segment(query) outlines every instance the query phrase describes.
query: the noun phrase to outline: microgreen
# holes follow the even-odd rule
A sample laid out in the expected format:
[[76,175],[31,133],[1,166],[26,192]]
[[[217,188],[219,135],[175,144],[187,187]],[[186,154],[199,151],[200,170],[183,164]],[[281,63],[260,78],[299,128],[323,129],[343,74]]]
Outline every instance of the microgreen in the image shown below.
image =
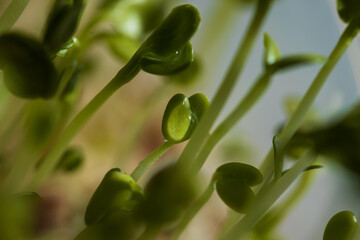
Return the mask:
[[85,216],[85,223],[88,225],[92,225],[98,223],[111,212],[116,210],[131,211],[142,201],[143,195],[141,188],[135,182],[131,177],[123,173],[117,168],[108,171],[100,184],[93,195],[86,209]]
[[347,239],[351,240],[355,233],[358,227],[357,220],[354,214],[350,211],[343,211],[334,215],[329,221],[325,229],[323,237],[323,240],[336,240],[334,239],[341,240],[339,239],[347,240]]
[[84,6],[84,0],[56,0],[52,9],[48,17],[46,29],[44,34],[43,41],[49,51],[53,53],[57,53],[63,46],[73,35],[77,27],[78,23],[82,10]]
[[[56,211],[58,207],[69,207],[75,211],[65,211],[67,232],[75,235],[77,230],[83,228],[74,240],[150,240],[163,238],[178,239],[200,210],[217,211],[218,205],[207,205],[215,190],[214,201],[221,201],[228,207],[229,215],[217,233],[210,231],[218,240],[253,239],[278,239],[278,227],[295,205],[312,185],[316,175],[328,169],[328,159],[336,160],[349,170],[359,176],[360,105],[356,104],[348,113],[327,124],[319,124],[310,128],[300,127],[308,111],[331,73],[359,31],[360,21],[360,2],[355,0],[336,0],[338,16],[347,25],[330,55],[326,57],[312,53],[281,54],[282,44],[277,44],[275,40],[284,36],[263,33],[264,53],[261,62],[261,70],[249,89],[241,88],[244,93],[230,108],[228,101],[238,79],[248,63],[248,59],[271,9],[277,0],[233,0],[219,1],[215,8],[219,11],[205,21],[200,36],[192,45],[190,41],[200,25],[200,13],[193,5],[186,4],[175,7],[164,17],[170,4],[165,0],[101,0],[97,2],[82,0],[54,0],[48,12],[41,12],[40,16],[47,17],[38,29],[22,29],[25,17],[12,29],[30,1],[26,0],[10,0],[0,7],[0,127],[0,219],[4,220],[0,226],[0,239],[51,239],[61,231],[56,224],[48,226],[50,212],[52,220],[61,217]],[[253,156],[246,156],[247,165],[240,159],[224,159],[229,162],[217,164],[222,159],[214,150],[222,147],[221,142],[229,133],[238,134],[235,127],[239,122],[271,88],[276,75],[297,67],[323,63],[319,72],[286,123],[272,140],[272,147],[258,169]],[[218,71],[218,64],[208,67],[208,60],[230,47],[227,42],[216,42],[225,31],[229,31],[234,23],[231,14],[237,13],[237,7],[246,5],[254,11],[238,49],[233,49],[234,57],[211,101],[202,93],[188,94],[203,84],[211,87],[208,77],[201,82],[204,71]],[[360,228],[353,211],[342,211],[332,216],[323,232],[323,240],[354,240],[359,238]],[[121,66],[116,65],[117,74],[101,89],[91,91],[90,75],[96,76],[97,87],[108,75],[96,72],[98,64],[110,69],[112,65],[97,51],[103,42],[109,47],[103,50],[117,57]],[[97,121],[80,136],[80,132],[96,113],[117,91],[120,95],[114,105],[110,105],[117,126],[103,123],[100,128],[97,124],[110,116],[99,111]],[[89,177],[97,179],[104,168],[109,169],[96,186],[86,186]],[[94,189],[91,197],[77,201],[88,205],[72,204],[87,189]],[[112,145],[120,152],[110,166],[107,161]],[[147,73],[137,77],[141,71],[166,78],[155,83]],[[139,78],[139,83],[129,85],[126,94],[121,87]],[[217,169],[211,162],[197,175],[208,159],[216,162]],[[166,152],[168,157],[161,163],[155,164]],[[132,156],[130,150],[145,147]],[[208,185],[202,188],[201,180],[207,178]],[[235,139],[231,144],[244,150]],[[157,108],[159,104],[167,105],[161,112]],[[327,157],[315,162],[318,155]],[[243,138],[250,143],[251,139],[246,134]],[[57,176],[56,181],[50,181],[51,176]],[[75,237],[64,234],[66,240]],[[76,224],[81,217],[85,223]],[[101,131],[106,137],[97,137]],[[295,182],[296,187],[286,191]],[[108,155],[100,151],[103,146]],[[33,10],[30,4],[27,15]],[[229,113],[220,117],[223,110]],[[91,99],[93,91],[99,92]],[[151,149],[157,141],[160,145]],[[134,167],[130,175],[125,173]],[[54,194],[47,195],[50,188]],[[83,10],[88,13],[82,18]],[[292,29],[302,30],[294,25]]]

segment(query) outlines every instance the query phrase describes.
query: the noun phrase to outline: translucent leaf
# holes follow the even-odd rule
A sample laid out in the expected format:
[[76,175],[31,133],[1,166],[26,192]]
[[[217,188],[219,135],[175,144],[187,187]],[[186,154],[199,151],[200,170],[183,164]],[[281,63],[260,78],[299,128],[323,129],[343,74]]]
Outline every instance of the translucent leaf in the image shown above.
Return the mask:
[[270,65],[277,61],[280,57],[280,51],[276,43],[269,34],[265,33],[264,34],[264,44],[265,50],[264,59],[265,65]]
[[162,122],[162,132],[166,140],[169,141],[176,142],[174,143],[181,142],[187,140],[190,136],[196,123],[192,111],[191,113],[190,103],[186,96],[182,94],[175,94],[170,100],[165,110]]
[[190,43],[191,42],[187,42],[181,49],[177,50],[171,54],[166,56],[158,55],[154,53],[150,52],[143,55],[139,63],[140,67],[145,71],[154,74],[163,75],[167,75],[174,74],[186,68],[193,62],[194,58],[192,47]]
[[129,175],[122,173],[119,168],[114,168],[109,171],[105,176],[93,195],[86,209],[85,216],[85,221],[86,225],[90,225],[98,223],[107,215],[113,211],[117,210],[122,210],[131,211],[142,201],[143,195],[141,188],[135,182]]
[[334,215],[329,221],[325,229],[323,237],[323,240],[351,240],[353,235],[358,227],[356,218],[354,214],[352,212],[348,211],[343,211]]
[[223,164],[222,166],[218,167],[215,174],[217,179],[236,179],[236,180],[248,185],[249,186],[253,186],[257,185],[261,183],[263,179],[263,177],[260,171],[256,168],[250,165],[237,162],[231,162],[229,163]]
[[216,190],[219,196],[227,206],[237,212],[242,213],[246,213],[249,208],[253,202],[255,195],[246,183],[233,178],[225,178],[221,179],[218,179],[216,183]]

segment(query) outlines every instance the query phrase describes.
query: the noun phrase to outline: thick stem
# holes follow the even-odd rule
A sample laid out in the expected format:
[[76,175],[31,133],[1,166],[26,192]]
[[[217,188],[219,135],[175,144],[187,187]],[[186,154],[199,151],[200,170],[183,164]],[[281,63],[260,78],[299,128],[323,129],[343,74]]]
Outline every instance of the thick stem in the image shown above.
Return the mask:
[[212,195],[214,191],[214,179],[211,179],[210,183],[202,194],[191,206],[184,215],[178,224],[173,234],[170,239],[171,240],[177,240],[181,235],[184,230],[188,225],[194,217],[200,210],[208,201]]
[[244,98],[226,118],[214,131],[209,137],[206,141],[198,156],[192,164],[191,171],[197,173],[201,168],[214,147],[238,122],[254,105],[260,98],[268,88],[270,81],[271,72],[265,72],[257,81],[251,89]]
[[139,162],[138,166],[135,169],[131,174],[131,177],[136,181],[138,181],[153,164],[165,153],[169,150],[170,147],[174,145],[175,144],[167,141],[164,142],[164,143],[154,150],[151,154],[146,157],[143,161]]
[[223,239],[230,240],[235,240],[242,239],[252,230],[255,225],[268,210],[275,202],[295,180],[311,163],[315,160],[316,156],[313,151],[309,151],[306,155],[296,162],[296,164],[286,173],[277,181],[264,186],[258,193],[252,205],[252,207],[242,219],[238,221],[224,237]]
[[96,96],[89,102],[87,106],[80,111],[65,129],[55,145],[45,158],[42,165],[39,168],[37,172],[28,187],[29,190],[33,190],[37,188],[50,174],[53,169],[56,165],[59,157],[70,142],[73,138],[85,125],[89,120],[102,105],[122,86],[127,83],[136,76],[140,69],[137,64],[136,58],[134,58],[118,72],[118,73]]
[[193,136],[185,148],[177,163],[183,167],[188,167],[194,160],[199,150],[203,144],[208,134],[231,93],[237,80],[243,69],[253,46],[256,38],[272,2],[272,0],[259,0],[257,3],[257,7],[256,12],[248,28],[244,38],[222,83],[215,95],[207,112],[195,130]]
[[[302,122],[306,114],[310,108],[316,97],[320,91],[326,80],[344,53],[347,49],[358,32],[359,20],[349,23],[349,24],[341,36],[337,44],[321,69],[313,81],[313,82],[299,104],[296,110],[290,118],[287,123],[284,127],[279,137],[284,148],[286,146],[293,135],[297,130]],[[264,175],[265,180],[269,180],[273,171],[273,149],[271,149],[262,164],[260,170]]]
[[10,30],[22,13],[28,4],[30,0],[12,0],[3,14],[1,15],[0,20],[0,35]]

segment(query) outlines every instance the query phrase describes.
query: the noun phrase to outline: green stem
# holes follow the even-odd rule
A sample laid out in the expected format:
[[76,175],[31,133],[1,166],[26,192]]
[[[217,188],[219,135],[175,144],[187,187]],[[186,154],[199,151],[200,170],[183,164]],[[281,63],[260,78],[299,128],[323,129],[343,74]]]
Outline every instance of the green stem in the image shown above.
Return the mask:
[[[284,127],[279,137],[283,146],[286,146],[293,135],[297,130],[302,122],[305,116],[325,82],[328,77],[337,63],[343,55],[354,38],[357,35],[359,23],[355,21],[349,23],[347,27],[344,31],[335,47],[325,63],[313,81],[313,82],[299,104],[296,110],[290,118],[286,125]],[[264,179],[269,180],[271,175],[273,171],[273,149],[271,149],[260,167],[260,171],[264,174]]]
[[254,85],[239,104],[235,108],[225,119],[214,131],[208,138],[205,143],[198,156],[193,162],[191,167],[191,171],[198,172],[215,146],[238,122],[254,105],[260,98],[268,88],[270,81],[271,72],[266,72],[261,75]]
[[168,90],[170,84],[167,82],[160,85],[151,95],[148,99],[146,99],[144,103],[137,112],[136,116],[132,119],[131,124],[126,135],[126,140],[122,146],[117,157],[116,162],[121,162],[129,156],[135,146],[145,122],[148,118],[150,113],[152,112],[154,108],[159,102]]
[[22,13],[28,4],[30,0],[12,0],[3,14],[1,15],[0,20],[0,35],[10,30]]
[[146,157],[143,161],[139,162],[138,166],[135,169],[131,174],[131,177],[136,181],[138,181],[144,174],[163,154],[167,152],[167,150],[175,144],[167,141],[164,142],[164,143],[154,150],[151,154]]
[[233,226],[229,232],[225,235],[223,239],[229,240],[242,239],[252,230],[255,225],[268,210],[285,191],[296,179],[316,158],[316,154],[310,150],[306,155],[296,162],[294,166],[277,181],[264,186],[260,190],[256,196],[251,208],[245,216]]
[[248,28],[244,38],[222,83],[215,95],[207,112],[195,130],[193,135],[189,142],[186,146],[179,159],[178,164],[184,167],[188,167],[194,160],[199,150],[203,144],[210,130],[224,106],[233,89],[236,82],[245,65],[261,26],[273,0],[258,0],[257,5],[256,12]]
[[300,197],[308,190],[311,185],[314,176],[313,172],[304,172],[304,173],[296,187],[287,199],[274,209],[263,217],[256,225],[256,230],[260,235],[260,237],[266,235],[284,219],[293,208],[296,204],[296,203],[300,201]]
[[82,111],[80,111],[65,129],[55,145],[46,157],[28,187],[30,189],[35,189],[49,176],[53,169],[56,165],[59,157],[62,153],[66,147],[73,138],[84,126],[88,121],[103,104],[122,86],[127,83],[135,77],[140,70],[137,64],[137,58],[135,57],[128,62],[108,84],[94,97]]
[[188,225],[193,218],[208,201],[212,195],[214,191],[214,179],[212,178],[209,184],[205,190],[202,194],[191,206],[184,215],[178,224],[173,234],[169,240],[177,240],[181,235],[184,230]]

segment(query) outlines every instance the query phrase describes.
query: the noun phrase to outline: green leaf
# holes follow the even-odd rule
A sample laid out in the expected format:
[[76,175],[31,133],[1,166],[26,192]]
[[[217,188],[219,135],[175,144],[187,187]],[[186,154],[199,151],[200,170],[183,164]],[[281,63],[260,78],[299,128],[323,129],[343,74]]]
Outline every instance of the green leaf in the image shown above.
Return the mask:
[[165,110],[162,122],[162,132],[165,140],[170,141],[176,143],[181,142],[187,140],[190,136],[196,123],[196,119],[194,117],[190,107],[190,103],[187,97],[183,94],[176,94],[169,101]]
[[354,19],[355,19],[360,17],[360,1],[356,0],[337,0],[337,10],[340,17],[346,24]]
[[256,168],[250,165],[237,162],[231,162],[222,165],[218,167],[215,173],[215,177],[218,179],[235,179],[244,183],[248,185],[249,186],[253,186],[257,185],[261,183],[263,179],[263,177],[260,171]]
[[237,162],[230,162],[218,167],[214,175],[216,190],[219,196],[227,206],[236,211],[240,213],[246,213],[255,198],[255,194],[251,190],[250,186],[254,186],[260,184],[263,179],[261,172],[256,168],[250,165]]
[[46,51],[40,43],[31,37],[17,33],[9,33],[0,36],[0,67],[3,71],[4,78],[4,82],[8,90],[13,94],[19,97],[26,98],[43,98],[47,99],[53,97],[58,86],[59,80],[57,74],[49,56]]
[[166,56],[171,55],[183,48],[184,45],[187,44],[190,39],[196,31],[198,27],[200,20],[199,12],[196,8],[189,4],[186,4],[175,7],[156,30],[152,33],[142,45],[139,50],[141,52],[145,54],[151,52],[159,56],[161,55]]
[[264,45],[265,49],[264,60],[265,66],[270,65],[277,61],[280,57],[280,51],[276,43],[269,34],[265,33],[264,34]]
[[63,46],[73,35],[78,25],[78,22],[84,6],[85,5],[84,0],[56,0],[56,1],[48,17],[46,28],[44,35],[43,41],[46,46],[51,53],[55,53],[59,51]]
[[192,63],[194,59],[193,50],[189,41],[180,49],[175,51],[171,54],[166,56],[160,55],[150,52],[143,55],[140,60],[139,64],[141,68],[145,71],[153,74],[164,75],[168,75],[175,74],[180,71],[184,70],[186,68]]
[[357,221],[355,216],[352,212],[348,211],[343,211],[334,215],[329,221],[325,229],[323,237],[323,240],[351,240],[355,232],[358,227]]
[[247,184],[240,180],[233,178],[225,178],[216,180],[216,190],[219,196],[227,206],[237,212],[242,213],[246,213],[249,208],[253,202],[255,195],[252,191]]
[[119,168],[114,168],[109,171],[105,176],[93,195],[86,209],[85,216],[85,221],[86,225],[92,225],[98,223],[103,220],[104,217],[114,211],[117,210],[133,211],[136,207],[143,199],[143,194],[141,189],[129,175],[122,173]]
[[198,121],[199,121],[208,109],[210,104],[208,99],[204,94],[200,93],[197,93],[189,97],[190,106],[192,113],[196,116],[197,120]]
[[288,70],[288,69],[293,67],[297,67],[301,65],[305,65],[309,64],[320,63],[324,62],[327,59],[321,55],[315,54],[298,54],[296,55],[292,55],[284,57],[278,60],[272,64],[268,66],[268,70],[275,72],[279,71]]

